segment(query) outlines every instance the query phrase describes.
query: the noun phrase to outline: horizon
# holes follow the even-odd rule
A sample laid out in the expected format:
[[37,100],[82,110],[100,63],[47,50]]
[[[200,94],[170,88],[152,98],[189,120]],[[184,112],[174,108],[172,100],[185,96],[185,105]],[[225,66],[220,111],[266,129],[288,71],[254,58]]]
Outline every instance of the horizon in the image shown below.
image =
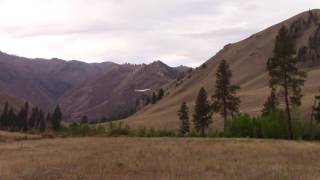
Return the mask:
[[[185,1],[176,0],[170,1],[153,2],[142,0],[138,3],[125,0],[120,2],[112,0],[108,1],[96,0],[90,3],[83,0],[56,1],[52,2],[48,1],[33,0],[28,2],[20,2],[16,0],[2,0],[0,4],[0,15],[6,18],[0,19],[0,50],[5,53],[30,58],[42,58],[49,59],[56,58],[66,60],[75,60],[90,63],[113,62],[119,64],[129,63],[134,64],[148,64],[154,61],[159,60],[172,67],[183,65],[191,67],[197,67],[209,59],[227,44],[240,41],[277,23],[310,9],[316,9],[320,7],[320,2],[315,0],[299,1],[292,1],[288,0],[280,2],[276,8],[268,4],[272,3],[256,2],[252,0],[240,3],[234,0],[228,2],[203,0],[199,3],[193,0]],[[285,6],[289,11],[281,11]],[[14,7],[17,11],[11,11]]]

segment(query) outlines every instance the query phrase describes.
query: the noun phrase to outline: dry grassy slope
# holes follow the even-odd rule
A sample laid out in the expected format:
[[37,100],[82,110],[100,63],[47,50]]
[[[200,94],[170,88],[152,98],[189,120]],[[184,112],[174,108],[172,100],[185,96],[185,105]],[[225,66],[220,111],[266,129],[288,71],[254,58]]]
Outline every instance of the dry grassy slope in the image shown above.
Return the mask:
[[20,108],[24,103],[25,101],[22,99],[12,95],[10,95],[6,93],[0,92],[0,113],[3,109],[3,105],[4,107],[5,102],[9,102],[10,106],[12,107],[16,110],[20,109]]
[[[206,62],[208,68],[196,70],[183,79],[183,83],[177,87],[175,81],[165,87],[169,93],[166,97],[155,105],[147,107],[128,119],[123,121],[133,126],[140,126],[165,127],[174,128],[178,127],[177,110],[182,102],[186,101],[191,109],[193,109],[194,101],[198,92],[201,87],[205,87],[208,91],[209,95],[213,94],[216,70],[218,65],[222,59],[226,59],[230,65],[233,72],[233,82],[241,86],[241,90],[239,94],[241,98],[241,111],[256,115],[261,111],[262,105],[266,99],[269,93],[268,86],[268,78],[265,65],[268,58],[271,57],[275,38],[279,29],[283,25],[288,25],[299,18],[308,18],[308,12],[305,12],[269,28],[237,43],[227,45],[213,57]],[[320,68],[306,69],[308,72],[308,77],[304,88],[303,109],[308,109],[312,103],[314,94],[320,89]],[[304,32],[303,37],[299,38],[297,42],[298,46],[307,44],[310,34],[316,29],[314,24],[308,30]],[[214,127],[221,127],[221,121],[219,120],[214,122]],[[320,10],[312,11],[319,16]]]
[[70,115],[72,119],[78,119],[85,115],[89,116],[91,118],[100,118],[104,116],[108,118],[119,114],[123,114],[133,109],[136,104],[136,99],[141,97],[141,93],[136,92],[137,89],[149,89],[157,90],[158,88],[176,78],[180,73],[179,71],[166,65],[159,61],[146,65],[123,65],[115,66],[99,74],[94,78],[88,80],[84,83],[70,91],[61,98],[61,106],[65,113]]

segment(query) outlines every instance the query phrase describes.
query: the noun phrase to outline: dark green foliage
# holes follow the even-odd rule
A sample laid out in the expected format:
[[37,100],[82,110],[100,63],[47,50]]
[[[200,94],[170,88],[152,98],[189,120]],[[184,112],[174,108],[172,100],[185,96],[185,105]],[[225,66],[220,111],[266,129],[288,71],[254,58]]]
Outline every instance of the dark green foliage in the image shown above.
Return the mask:
[[[240,114],[236,115],[233,119],[227,120],[226,127],[225,136],[230,137],[243,137],[264,138],[285,139],[289,137],[286,119],[286,112],[279,110],[274,110],[265,116],[257,118],[252,117],[247,114]],[[299,119],[299,114],[296,110],[293,116],[293,139],[299,139],[304,136],[303,131],[303,127]]]
[[154,104],[157,102],[157,94],[156,96],[155,92],[152,93],[151,103]]
[[297,66],[298,60],[295,56],[296,51],[295,50],[295,43],[293,39],[289,35],[287,28],[284,26],[280,29],[276,39],[275,46],[273,52],[273,57],[270,58],[267,63],[267,69],[269,73],[270,79],[270,87],[275,89],[278,87],[283,89],[286,108],[289,136],[290,139],[293,139],[292,125],[291,110],[292,106],[300,106],[302,94],[301,95],[302,87],[304,84],[305,73],[299,70]]
[[46,122],[43,111],[40,110],[39,117],[38,128],[40,132],[44,132],[46,129]]
[[188,112],[188,108],[186,104],[186,102],[183,102],[178,112],[178,114],[180,122],[180,126],[179,133],[183,136],[184,136],[190,132],[189,116]]
[[278,98],[276,96],[276,90],[273,88],[271,91],[271,93],[264,105],[263,108],[262,112],[262,116],[266,116],[277,109],[279,102],[278,103]]
[[232,73],[227,62],[223,59],[219,66],[216,75],[216,79],[214,95],[212,97],[213,101],[213,105],[212,106],[214,110],[215,111],[219,112],[223,118],[225,123],[228,117],[231,116],[239,111],[240,99],[239,97],[236,97],[236,91],[240,89],[240,87],[231,84]]
[[317,96],[315,97],[316,101],[316,106],[314,108],[314,115],[313,113],[314,118],[318,124],[319,122],[320,124],[320,96]]
[[198,95],[196,102],[195,107],[193,118],[193,121],[194,127],[199,134],[204,137],[209,126],[212,122],[211,116],[212,117],[211,107],[208,100],[206,90],[203,88],[201,88]]
[[164,91],[163,88],[160,88],[158,92],[158,98],[156,99],[161,100],[162,99],[164,95]]
[[8,122],[9,106],[8,102],[6,102],[3,109],[0,120],[0,127],[3,129],[7,129],[8,127],[9,122]]
[[255,119],[251,118],[248,114],[239,114],[230,120],[227,120],[225,126],[225,136],[230,137],[256,137],[257,129],[256,129],[257,127],[255,123]]
[[8,127],[10,131],[17,131],[19,130],[18,126],[18,122],[16,121],[18,121],[17,116],[14,111],[13,108],[10,108],[7,118],[8,123]]
[[127,136],[131,135],[131,131],[129,126],[127,125],[123,126],[122,123],[120,123],[116,124],[111,122],[108,127],[107,130],[107,135],[110,136]]
[[51,124],[52,128],[54,131],[58,131],[61,127],[62,115],[59,105],[57,105],[51,118]]
[[28,131],[28,118],[29,106],[28,102],[25,102],[24,106],[23,107],[22,106],[18,115],[18,118],[21,124],[22,129],[24,132]]
[[203,63],[201,66],[202,69],[205,69],[207,67],[206,63]]
[[263,135],[264,138],[279,138],[284,139],[288,137],[288,131],[286,119],[286,115],[284,111],[276,110],[278,111],[273,111],[268,114],[268,115],[261,118],[259,122],[260,123],[261,131]]
[[81,119],[81,124],[87,124],[88,122],[88,118],[85,114]]

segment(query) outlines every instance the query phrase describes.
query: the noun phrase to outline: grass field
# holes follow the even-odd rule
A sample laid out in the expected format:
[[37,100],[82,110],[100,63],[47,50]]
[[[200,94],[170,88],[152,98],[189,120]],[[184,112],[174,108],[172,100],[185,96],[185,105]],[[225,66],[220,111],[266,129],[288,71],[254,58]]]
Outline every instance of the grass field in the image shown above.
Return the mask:
[[320,179],[320,143],[304,142],[265,140],[227,139],[155,138],[69,138],[65,139],[56,139],[0,143],[0,179],[259,179]]

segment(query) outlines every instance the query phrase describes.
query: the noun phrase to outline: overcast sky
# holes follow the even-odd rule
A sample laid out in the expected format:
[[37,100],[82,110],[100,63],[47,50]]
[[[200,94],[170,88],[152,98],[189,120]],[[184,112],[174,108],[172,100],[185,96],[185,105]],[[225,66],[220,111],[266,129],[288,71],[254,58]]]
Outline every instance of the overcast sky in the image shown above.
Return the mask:
[[7,53],[34,58],[38,57],[49,58],[55,57],[68,60],[74,59],[89,62],[113,61],[119,63],[129,62],[134,63],[146,63],[156,60],[160,60],[172,66],[182,65],[196,66],[202,63],[212,56],[226,44],[241,40],[272,25],[308,9],[320,8],[320,0],[0,0],[0,50]]

